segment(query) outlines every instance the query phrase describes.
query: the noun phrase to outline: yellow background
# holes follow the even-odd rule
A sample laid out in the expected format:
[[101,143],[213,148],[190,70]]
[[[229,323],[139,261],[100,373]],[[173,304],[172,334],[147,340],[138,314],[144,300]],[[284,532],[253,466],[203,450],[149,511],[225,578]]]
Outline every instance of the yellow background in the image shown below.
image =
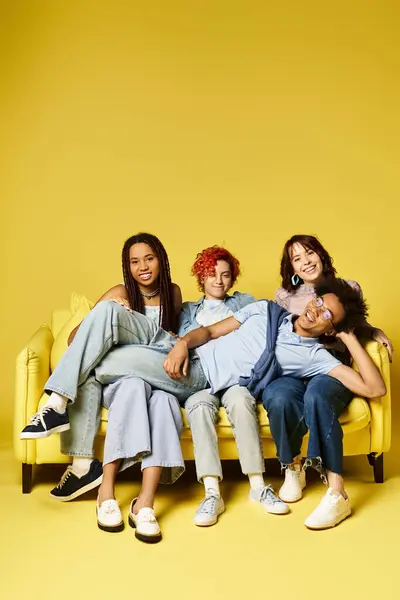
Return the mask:
[[[219,2],[46,1],[4,2],[1,39],[1,266],[1,440],[10,440],[15,356],[38,326],[50,318],[52,308],[68,306],[71,290],[95,299],[121,279],[120,252],[125,238],[143,229],[159,236],[169,252],[174,281],[180,284],[186,300],[199,296],[189,268],[197,252],[209,244],[224,244],[240,258],[243,272],[237,289],[270,298],[279,284],[279,258],[285,240],[294,233],[316,233],[333,256],[339,275],[359,281],[370,304],[371,322],[384,328],[400,351],[398,246],[399,234],[399,105],[399,6],[397,2]],[[400,389],[397,357],[392,372],[394,401]]]

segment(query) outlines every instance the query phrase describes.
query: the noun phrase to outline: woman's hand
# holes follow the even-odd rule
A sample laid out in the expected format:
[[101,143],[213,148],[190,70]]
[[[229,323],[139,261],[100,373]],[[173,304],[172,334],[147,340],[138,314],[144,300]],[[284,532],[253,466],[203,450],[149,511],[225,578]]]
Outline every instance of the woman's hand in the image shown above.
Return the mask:
[[189,360],[189,353],[186,341],[179,340],[174,347],[169,353],[166,358],[164,362],[164,369],[168,376],[173,379],[177,380],[181,379],[187,375],[188,366]]
[[387,349],[389,357],[390,362],[392,362],[392,359],[394,350],[393,345],[391,341],[382,330],[378,328],[374,328],[371,335],[372,339],[384,345]]
[[354,330],[350,330],[352,331],[346,332],[344,331],[336,333],[335,336],[336,338],[341,340],[345,345],[347,343],[345,342],[357,336],[355,336]]
[[114,297],[116,298],[111,298],[109,299],[125,308],[130,312],[133,312],[129,304],[128,300],[122,297]]

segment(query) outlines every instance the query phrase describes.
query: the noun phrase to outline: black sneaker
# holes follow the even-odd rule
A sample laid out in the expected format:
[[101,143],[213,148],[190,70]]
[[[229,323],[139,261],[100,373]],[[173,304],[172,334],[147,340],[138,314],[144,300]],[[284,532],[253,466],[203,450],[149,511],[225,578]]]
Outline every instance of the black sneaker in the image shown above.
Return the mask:
[[71,465],[68,466],[62,477],[60,482],[50,493],[50,495],[53,499],[61,501],[70,501],[100,485],[102,481],[103,473],[103,468],[101,462],[94,458],[87,473],[79,477],[73,469]]
[[63,414],[58,412],[52,407],[50,406],[43,406],[31,419],[31,423],[23,429],[20,435],[20,439],[36,439],[45,438],[54,433],[60,433],[69,430],[70,426],[67,408]]

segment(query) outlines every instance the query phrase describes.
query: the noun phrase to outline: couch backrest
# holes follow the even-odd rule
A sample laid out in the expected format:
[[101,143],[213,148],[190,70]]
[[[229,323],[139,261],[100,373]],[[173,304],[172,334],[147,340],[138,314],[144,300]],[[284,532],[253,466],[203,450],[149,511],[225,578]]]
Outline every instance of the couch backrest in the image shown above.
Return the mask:
[[63,327],[71,317],[72,313],[70,309],[56,309],[52,312],[51,321],[51,329],[54,339],[55,339]]

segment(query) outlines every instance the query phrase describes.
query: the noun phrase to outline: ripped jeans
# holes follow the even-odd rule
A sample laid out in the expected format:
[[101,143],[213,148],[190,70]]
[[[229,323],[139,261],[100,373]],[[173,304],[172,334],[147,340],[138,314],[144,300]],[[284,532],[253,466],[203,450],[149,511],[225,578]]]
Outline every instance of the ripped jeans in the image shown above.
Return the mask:
[[353,397],[353,393],[346,388],[341,382],[327,375],[318,375],[305,382],[294,377],[284,376],[273,381],[264,390],[262,396],[263,405],[268,414],[271,432],[275,442],[278,458],[283,466],[291,464],[294,458],[300,454],[303,436],[309,431],[309,437],[306,466],[312,466],[324,476],[325,468],[341,476],[343,465],[343,433],[338,418]]

